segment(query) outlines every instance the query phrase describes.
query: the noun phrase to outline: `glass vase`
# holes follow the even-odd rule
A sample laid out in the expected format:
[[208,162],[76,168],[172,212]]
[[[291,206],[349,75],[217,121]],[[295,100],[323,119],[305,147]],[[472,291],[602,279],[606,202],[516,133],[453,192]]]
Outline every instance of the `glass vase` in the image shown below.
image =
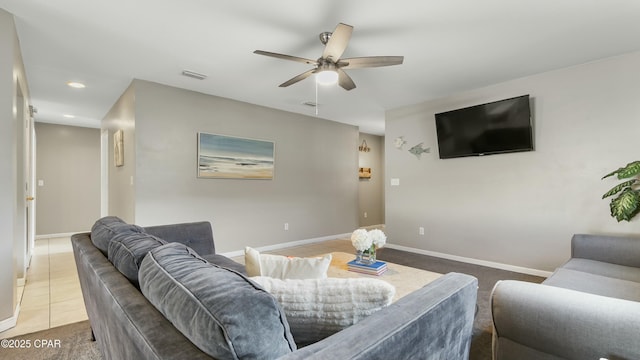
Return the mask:
[[376,247],[375,245],[371,245],[369,249],[364,251],[363,255],[363,259],[368,265],[373,264],[377,261],[376,256]]
[[365,265],[369,265],[373,264],[377,261],[376,258],[376,249],[375,245],[373,245],[368,249],[363,251],[359,250],[356,251],[356,260],[355,258],[356,263]]
[[369,256],[367,260],[369,261],[369,264],[372,264],[376,262],[376,247],[375,245],[371,245],[370,249],[364,252],[367,253],[369,253]]

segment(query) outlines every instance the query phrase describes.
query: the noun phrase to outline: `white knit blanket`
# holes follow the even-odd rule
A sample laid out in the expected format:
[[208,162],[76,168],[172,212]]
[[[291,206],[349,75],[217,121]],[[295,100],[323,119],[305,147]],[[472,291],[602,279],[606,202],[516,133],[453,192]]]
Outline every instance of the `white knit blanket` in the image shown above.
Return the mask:
[[252,280],[259,284],[276,298],[283,309],[295,340],[300,345],[318,341],[356,323],[362,319],[390,304],[395,294],[395,288],[387,282],[378,279],[360,278],[332,278],[299,280],[289,279],[283,280],[266,277],[251,277]]

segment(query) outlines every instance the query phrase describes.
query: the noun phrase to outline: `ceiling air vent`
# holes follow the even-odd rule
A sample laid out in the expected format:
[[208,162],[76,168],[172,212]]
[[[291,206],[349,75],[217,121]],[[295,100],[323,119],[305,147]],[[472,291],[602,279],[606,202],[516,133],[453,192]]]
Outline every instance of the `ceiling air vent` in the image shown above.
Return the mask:
[[182,73],[183,76],[194,78],[194,79],[203,80],[207,78],[207,75],[202,74],[195,72],[187,70],[183,70]]

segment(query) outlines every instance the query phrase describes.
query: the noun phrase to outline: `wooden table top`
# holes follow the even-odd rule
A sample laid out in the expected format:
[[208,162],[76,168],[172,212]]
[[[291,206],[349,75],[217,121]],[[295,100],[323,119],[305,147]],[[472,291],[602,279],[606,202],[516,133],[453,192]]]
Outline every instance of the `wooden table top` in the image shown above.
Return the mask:
[[351,254],[343,252],[332,252],[332,261],[327,273],[328,277],[343,278],[357,278],[361,277],[374,278],[386,281],[396,288],[396,294],[394,298],[394,302],[406,295],[422,287],[441,276],[442,274],[405,266],[393,263],[387,262],[387,268],[386,272],[379,276],[365,274],[349,271],[347,265],[348,262],[355,259],[355,254]]

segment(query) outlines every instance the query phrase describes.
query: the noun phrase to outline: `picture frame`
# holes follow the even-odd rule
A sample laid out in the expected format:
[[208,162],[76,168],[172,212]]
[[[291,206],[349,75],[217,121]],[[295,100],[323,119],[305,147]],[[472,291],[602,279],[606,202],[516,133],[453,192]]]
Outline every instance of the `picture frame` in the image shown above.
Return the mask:
[[274,141],[238,137],[202,132],[198,132],[197,173],[197,178],[216,179],[243,179],[270,180],[274,179],[275,157],[275,145]]
[[362,179],[370,179],[371,177],[371,168],[369,167],[360,167],[359,170],[359,178]]
[[114,148],[114,163],[116,167],[122,167],[124,164],[124,134],[122,129],[115,131],[113,136]]

